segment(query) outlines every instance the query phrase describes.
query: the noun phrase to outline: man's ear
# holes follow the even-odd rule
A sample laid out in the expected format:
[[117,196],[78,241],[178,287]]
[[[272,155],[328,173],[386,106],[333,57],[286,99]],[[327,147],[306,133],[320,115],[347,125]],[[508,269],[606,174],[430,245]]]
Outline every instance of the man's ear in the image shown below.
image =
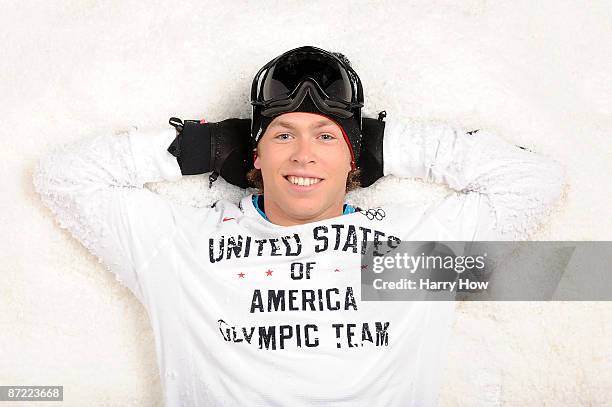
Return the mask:
[[253,152],[254,162],[254,168],[257,169],[261,170],[260,159],[256,151]]

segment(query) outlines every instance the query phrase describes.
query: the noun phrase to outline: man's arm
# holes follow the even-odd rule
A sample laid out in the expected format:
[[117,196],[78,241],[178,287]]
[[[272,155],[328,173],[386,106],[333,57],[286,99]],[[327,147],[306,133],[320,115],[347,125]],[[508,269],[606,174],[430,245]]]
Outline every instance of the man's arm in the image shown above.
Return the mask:
[[181,172],[175,158],[166,149],[175,136],[175,129],[160,131],[135,131],[129,134],[97,136],[71,145],[61,147],[41,158],[33,170],[33,183],[43,202],[55,215],[61,227],[65,228],[109,269],[114,272],[118,280],[124,284],[142,301],[142,283],[139,279],[138,269],[145,268],[163,241],[172,235],[174,228],[172,203],[143,187],[146,182],[165,181],[175,181],[181,178]]
[[525,240],[543,216],[561,195],[564,185],[564,171],[560,164],[553,160],[511,144],[495,135],[483,130],[469,132],[463,129],[441,124],[389,120],[386,125],[384,140],[384,175],[392,174],[401,177],[417,177],[431,182],[444,183],[456,191],[445,199],[436,209],[438,214],[445,217],[440,222],[454,225],[456,233],[464,240]]

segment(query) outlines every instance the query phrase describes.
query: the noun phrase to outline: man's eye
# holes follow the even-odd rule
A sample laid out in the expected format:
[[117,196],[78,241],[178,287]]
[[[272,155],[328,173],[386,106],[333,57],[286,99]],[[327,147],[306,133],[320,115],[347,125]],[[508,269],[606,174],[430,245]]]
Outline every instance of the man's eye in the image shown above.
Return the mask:
[[276,136],[276,138],[278,138],[282,140],[287,140],[287,139],[290,135],[287,133],[283,133]]
[[321,137],[327,140],[331,140],[336,138],[333,135],[329,134],[325,133],[327,134],[322,134]]

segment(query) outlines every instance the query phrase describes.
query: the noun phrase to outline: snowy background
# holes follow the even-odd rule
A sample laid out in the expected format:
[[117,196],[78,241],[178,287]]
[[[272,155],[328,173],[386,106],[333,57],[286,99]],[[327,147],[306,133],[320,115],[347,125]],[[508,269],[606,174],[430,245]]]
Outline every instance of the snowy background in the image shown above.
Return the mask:
[[[0,79],[1,183],[0,384],[63,384],[66,406],[162,405],[153,337],[144,307],[66,231],[60,229],[34,192],[30,174],[35,160],[54,146],[102,133],[117,133],[133,126],[166,128],[169,116],[215,121],[230,117],[250,117],[248,98],[252,77],[260,66],[283,51],[306,44],[346,53],[363,80],[369,113],[385,109],[390,116],[443,121],[471,128],[486,128],[513,142],[557,159],[566,165],[571,187],[535,240],[612,240],[612,182],[612,4],[608,1],[463,1],[327,2],[323,1],[189,2],[173,4],[161,1],[2,1],[0,5]],[[440,402],[441,406],[612,406],[612,303],[579,302],[573,303],[461,303]],[[441,199],[445,188],[387,176],[372,187],[349,195],[355,204],[382,204],[396,199],[408,201]],[[170,198],[202,206],[221,196],[236,200],[245,193],[218,180],[210,191],[203,176],[187,177],[177,183],[151,186]]]

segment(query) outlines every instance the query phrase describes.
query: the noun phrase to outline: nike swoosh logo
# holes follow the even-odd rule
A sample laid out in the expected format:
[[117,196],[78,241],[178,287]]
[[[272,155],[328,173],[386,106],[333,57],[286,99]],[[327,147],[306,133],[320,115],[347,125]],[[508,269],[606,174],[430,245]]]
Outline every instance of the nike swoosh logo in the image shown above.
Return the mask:
[[234,219],[235,221],[235,218],[231,217],[233,218],[225,218],[224,216],[223,221],[223,222]]

